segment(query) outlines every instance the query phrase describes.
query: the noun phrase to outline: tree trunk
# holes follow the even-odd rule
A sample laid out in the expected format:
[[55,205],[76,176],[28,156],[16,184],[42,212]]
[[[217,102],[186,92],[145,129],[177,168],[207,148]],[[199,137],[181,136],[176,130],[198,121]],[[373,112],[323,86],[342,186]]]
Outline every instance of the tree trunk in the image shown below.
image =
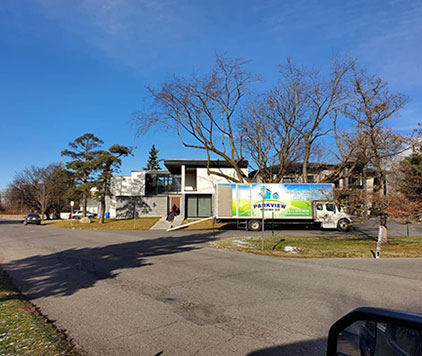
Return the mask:
[[104,223],[105,209],[105,204],[107,188],[107,183],[104,181],[102,184],[102,192],[100,196],[100,205],[99,218],[99,222],[100,224]]
[[310,155],[310,147],[307,145],[305,145],[305,154],[304,154],[302,170],[303,183],[308,183],[308,163]]
[[100,202],[99,219],[99,224],[100,224],[104,223],[105,209],[105,199],[101,199]]
[[87,205],[88,195],[85,191],[83,194],[82,212],[82,217],[86,217],[87,213],[86,214],[87,210]]
[[369,216],[368,205],[367,180],[367,172],[366,165],[365,163],[362,174],[364,197],[364,216],[367,217]]

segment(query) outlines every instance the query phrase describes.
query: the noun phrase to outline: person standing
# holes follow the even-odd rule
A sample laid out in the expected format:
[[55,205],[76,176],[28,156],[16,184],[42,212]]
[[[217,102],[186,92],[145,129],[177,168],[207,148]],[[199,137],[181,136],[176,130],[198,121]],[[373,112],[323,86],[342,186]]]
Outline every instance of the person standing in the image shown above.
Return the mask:
[[166,220],[169,221],[170,225],[170,228],[173,228],[173,222],[175,218],[176,214],[176,212],[171,209],[168,214]]

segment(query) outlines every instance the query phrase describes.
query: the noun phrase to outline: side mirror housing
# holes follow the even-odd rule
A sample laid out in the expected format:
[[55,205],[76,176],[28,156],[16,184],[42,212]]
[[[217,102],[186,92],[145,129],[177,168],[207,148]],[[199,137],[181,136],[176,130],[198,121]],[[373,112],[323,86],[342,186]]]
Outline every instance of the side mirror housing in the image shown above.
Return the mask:
[[373,356],[381,355],[402,356],[418,356],[422,355],[422,315],[376,308],[369,308],[365,307],[356,309],[343,317],[331,326],[329,333],[327,347],[327,356],[352,356],[356,355]]

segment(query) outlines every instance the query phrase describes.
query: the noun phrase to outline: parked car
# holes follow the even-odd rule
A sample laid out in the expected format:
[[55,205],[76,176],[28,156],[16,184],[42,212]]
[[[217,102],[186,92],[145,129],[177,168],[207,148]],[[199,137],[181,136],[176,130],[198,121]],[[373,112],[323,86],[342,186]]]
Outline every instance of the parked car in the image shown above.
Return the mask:
[[[78,211],[74,211],[72,218],[75,219],[81,219],[82,217],[82,211],[80,210],[76,210]],[[89,212],[88,210],[85,215],[89,218],[96,218],[97,216],[97,214]]]
[[24,219],[24,225],[30,224],[34,224],[39,225],[41,224],[41,218],[39,214],[35,213],[29,213]]

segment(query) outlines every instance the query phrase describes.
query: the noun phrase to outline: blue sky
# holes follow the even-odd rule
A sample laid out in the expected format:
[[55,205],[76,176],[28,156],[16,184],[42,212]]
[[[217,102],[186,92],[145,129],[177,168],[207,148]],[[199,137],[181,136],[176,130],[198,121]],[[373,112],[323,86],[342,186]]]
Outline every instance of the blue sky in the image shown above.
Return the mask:
[[137,139],[131,123],[132,113],[141,107],[146,85],[157,85],[174,73],[185,75],[193,71],[205,71],[213,64],[215,52],[249,60],[248,69],[263,78],[262,86],[268,86],[275,81],[276,66],[290,56],[298,63],[325,69],[333,56],[356,56],[362,65],[388,81],[392,90],[409,95],[410,101],[405,111],[391,122],[391,126],[403,132],[410,130],[422,119],[422,1],[383,0],[349,1],[327,0],[263,1],[235,0],[231,1],[107,0],[2,0],[0,4],[0,146],[1,153],[0,189],[5,188],[17,172],[30,165],[44,165],[61,160],[60,153],[73,139],[86,132],[92,132],[104,140],[107,146],[115,143],[137,146],[134,157],[125,159],[121,174],[128,174],[130,170],[144,168],[150,146],[155,143],[161,158],[204,158],[201,152],[185,148],[170,134],[151,133]]

